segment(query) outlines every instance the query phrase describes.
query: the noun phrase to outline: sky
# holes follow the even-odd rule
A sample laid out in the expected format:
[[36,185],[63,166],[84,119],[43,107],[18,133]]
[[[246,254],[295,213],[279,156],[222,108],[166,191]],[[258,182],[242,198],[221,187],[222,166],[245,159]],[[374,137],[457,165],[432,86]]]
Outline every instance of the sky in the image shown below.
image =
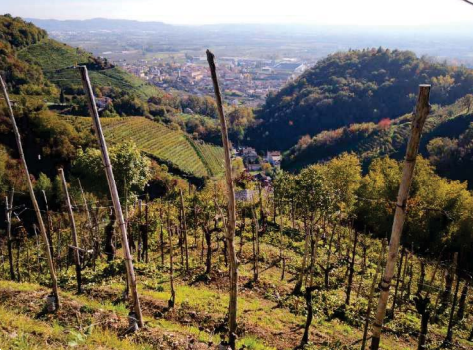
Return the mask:
[[68,0],[0,0],[0,12],[22,17],[48,19],[73,19],[108,18],[131,19],[145,21],[159,21],[174,24],[258,23],[341,25],[385,25],[394,26],[431,25],[441,25],[453,23],[473,23],[473,7],[460,0],[263,0]]

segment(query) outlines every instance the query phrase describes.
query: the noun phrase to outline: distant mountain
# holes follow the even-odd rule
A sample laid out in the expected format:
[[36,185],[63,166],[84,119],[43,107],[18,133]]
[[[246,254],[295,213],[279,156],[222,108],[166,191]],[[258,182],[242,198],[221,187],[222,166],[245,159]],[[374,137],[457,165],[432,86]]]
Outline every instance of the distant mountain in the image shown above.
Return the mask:
[[44,29],[49,32],[62,32],[73,31],[77,32],[86,31],[116,31],[120,32],[135,31],[151,31],[149,32],[157,31],[161,32],[165,30],[169,29],[173,26],[160,22],[145,22],[130,20],[115,19],[97,18],[85,20],[65,20],[43,19],[37,19],[31,18],[27,20],[39,27]]
[[296,144],[302,136],[307,135],[311,137],[324,130],[334,129],[356,123],[376,122],[386,118],[392,119],[411,111],[414,106],[419,83],[429,83],[433,85],[431,97],[432,103],[444,105],[452,103],[473,90],[473,73],[469,69],[433,62],[426,58],[418,58],[414,53],[406,51],[380,49],[358,50],[333,54],[317,63],[314,67],[308,70],[296,80],[288,84],[280,91],[269,96],[259,114],[260,123],[255,129],[248,132],[247,142],[261,150],[272,149],[285,150]]

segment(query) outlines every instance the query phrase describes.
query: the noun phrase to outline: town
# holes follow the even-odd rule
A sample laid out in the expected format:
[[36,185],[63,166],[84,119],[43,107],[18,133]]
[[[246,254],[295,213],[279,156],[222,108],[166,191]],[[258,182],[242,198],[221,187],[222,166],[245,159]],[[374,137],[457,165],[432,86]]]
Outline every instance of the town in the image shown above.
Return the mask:
[[[263,104],[269,92],[280,90],[287,82],[296,78],[315,62],[304,62],[296,58],[286,58],[279,60],[256,58],[222,57],[219,61],[219,72],[225,101],[233,105],[245,105],[254,107]],[[207,62],[205,57],[186,55],[184,62],[155,57],[151,59],[139,59],[135,61],[130,61],[123,58],[113,63],[121,67],[127,71],[167,91],[180,91],[200,96],[209,95],[213,93]]]

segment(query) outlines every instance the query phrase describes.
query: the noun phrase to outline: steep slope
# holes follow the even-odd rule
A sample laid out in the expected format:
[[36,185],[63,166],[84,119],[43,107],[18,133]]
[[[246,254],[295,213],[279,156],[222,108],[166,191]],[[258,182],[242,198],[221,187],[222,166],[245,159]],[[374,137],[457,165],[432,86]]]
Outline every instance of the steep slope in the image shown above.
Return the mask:
[[[378,123],[366,123],[356,124],[330,131],[324,131],[318,134],[311,139],[307,138],[301,141],[286,153],[284,167],[288,169],[299,169],[310,164],[326,160],[345,152],[353,152],[359,155],[365,164],[369,164],[375,157],[388,156],[398,159],[403,157],[409,136],[411,113],[393,120],[384,120]],[[473,95],[468,95],[451,105],[440,108],[435,106],[432,114],[426,121],[420,147],[420,154],[429,157],[428,146],[431,141],[437,138],[459,138],[468,128],[473,119]],[[455,169],[451,169],[449,178],[462,179]]]
[[377,122],[385,118],[393,119],[411,111],[415,102],[419,83],[431,83],[433,87],[430,102],[443,105],[450,104],[473,90],[473,73],[466,68],[449,66],[444,64],[434,63],[424,58],[418,58],[410,51],[376,49],[339,53],[329,56],[307,71],[295,81],[290,83],[276,94],[269,96],[258,116],[262,122],[247,134],[248,142],[261,150],[272,149],[284,150],[296,144],[301,137],[307,134],[311,137],[324,130],[334,129],[355,123],[370,122]]
[[[112,144],[123,142],[129,140],[135,142],[139,149],[151,157],[172,167],[181,171],[185,174],[201,178],[215,176],[223,173],[223,148],[199,142],[192,139],[186,133],[176,130],[172,130],[163,124],[151,121],[142,117],[128,117],[126,118],[102,118],[102,123],[106,139]],[[91,126],[91,122],[90,118],[85,118],[80,117],[69,119],[75,125]]]
[[13,88],[15,92],[19,92],[19,86],[33,83],[40,85],[44,85],[44,78],[40,68],[23,61],[17,57],[16,50],[34,44],[47,37],[46,32],[29,23],[25,22],[20,19],[15,19],[7,15],[5,16],[0,16],[0,70],[3,74],[8,84]]
[[159,89],[128,73],[119,68],[115,67],[107,62],[94,58],[91,54],[84,51],[79,48],[74,48],[51,39],[45,39],[36,44],[28,46],[19,52],[19,58],[32,63],[41,67],[46,77],[55,84],[62,88],[69,87],[81,87],[80,78],[78,72],[67,68],[80,64],[88,65],[93,86],[108,86],[134,92],[140,97],[144,99],[161,94]]

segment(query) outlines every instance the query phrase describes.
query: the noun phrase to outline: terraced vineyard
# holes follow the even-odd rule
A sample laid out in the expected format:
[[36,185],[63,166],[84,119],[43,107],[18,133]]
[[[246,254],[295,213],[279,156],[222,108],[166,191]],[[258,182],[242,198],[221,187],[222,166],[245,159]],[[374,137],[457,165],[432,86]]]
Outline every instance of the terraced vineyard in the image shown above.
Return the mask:
[[154,122],[142,117],[131,117],[127,118],[110,118],[102,119],[105,135],[108,141],[112,143],[122,142],[128,140],[134,141],[141,150],[152,157],[169,164],[188,174],[199,177],[206,177],[218,175],[223,172],[223,149],[219,147],[206,144],[202,144],[193,140],[184,133],[180,131],[172,130],[164,125]]
[[[86,64],[91,56],[91,54],[79,48],[74,48],[51,39],[46,39],[36,44],[29,46],[19,52],[19,57],[24,60],[31,61],[40,66],[44,72],[45,76],[55,84],[61,87],[71,86],[76,87],[81,86],[81,81],[78,71],[65,68],[80,64]],[[134,76],[126,72],[119,68],[115,67],[106,69],[94,69],[88,70],[93,86],[109,86],[126,90],[133,91],[139,96],[144,99],[154,95],[160,95],[161,91],[157,88]]]
[[[332,132],[334,136],[328,140],[323,137],[323,133],[315,136],[310,145],[301,151],[295,147],[286,153],[284,168],[289,169],[300,169],[308,165],[334,157],[344,152],[355,152],[367,166],[375,157],[389,156],[400,160],[405,152],[411,126],[411,115],[408,114],[393,120],[388,127],[383,128],[374,124],[370,127],[363,127],[363,124],[356,124],[344,127]],[[463,98],[451,105],[440,108],[436,106],[427,120],[424,127],[423,134],[419,150],[422,155],[427,156],[427,145],[430,140],[439,137],[456,138],[465,131],[473,120],[473,114],[470,109],[466,107],[468,99]]]

